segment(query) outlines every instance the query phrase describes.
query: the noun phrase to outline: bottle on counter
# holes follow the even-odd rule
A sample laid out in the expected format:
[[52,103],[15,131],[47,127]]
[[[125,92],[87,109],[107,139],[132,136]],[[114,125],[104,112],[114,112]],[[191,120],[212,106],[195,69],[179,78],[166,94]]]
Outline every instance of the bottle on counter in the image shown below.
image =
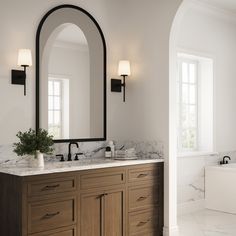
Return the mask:
[[110,146],[107,146],[105,150],[105,157],[107,158],[111,158],[112,156],[111,150]]
[[113,141],[109,141],[109,145],[108,145],[111,149],[111,157],[114,158],[115,156],[115,146]]

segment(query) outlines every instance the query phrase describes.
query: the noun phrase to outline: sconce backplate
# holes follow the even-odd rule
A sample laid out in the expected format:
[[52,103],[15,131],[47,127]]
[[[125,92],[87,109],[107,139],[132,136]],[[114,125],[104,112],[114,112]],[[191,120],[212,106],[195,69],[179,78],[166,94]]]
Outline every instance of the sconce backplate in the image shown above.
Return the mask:
[[121,92],[122,90],[122,81],[119,79],[111,79],[111,91],[114,92]]

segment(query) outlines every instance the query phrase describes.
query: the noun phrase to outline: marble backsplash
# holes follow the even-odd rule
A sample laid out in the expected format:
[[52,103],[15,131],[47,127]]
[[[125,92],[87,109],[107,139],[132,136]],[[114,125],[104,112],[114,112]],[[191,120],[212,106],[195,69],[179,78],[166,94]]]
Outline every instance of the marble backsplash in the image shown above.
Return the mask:
[[[131,148],[135,148],[138,159],[152,159],[163,158],[163,143],[160,141],[115,141],[114,143],[116,149],[121,149],[122,147],[125,149]],[[104,157],[105,147],[107,146],[107,142],[79,142],[79,151],[74,145],[72,148],[72,153],[81,152],[84,154],[81,158],[95,158]],[[22,157],[18,157],[13,151],[12,143],[11,145],[0,145],[0,164],[8,163],[6,164],[15,163],[19,163],[27,162],[29,157],[26,156]],[[59,143],[54,145],[54,152],[52,156],[47,156],[44,158],[48,161],[58,161],[59,158],[54,157],[57,154],[63,154],[66,159],[68,152],[68,143]]]

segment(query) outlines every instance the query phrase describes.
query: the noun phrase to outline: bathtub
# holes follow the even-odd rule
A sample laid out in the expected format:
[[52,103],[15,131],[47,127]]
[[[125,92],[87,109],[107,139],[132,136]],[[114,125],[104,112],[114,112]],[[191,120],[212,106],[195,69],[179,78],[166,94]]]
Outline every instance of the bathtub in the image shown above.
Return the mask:
[[219,211],[236,214],[236,162],[231,164],[222,165],[214,166],[210,166],[205,168],[205,202],[206,208]]

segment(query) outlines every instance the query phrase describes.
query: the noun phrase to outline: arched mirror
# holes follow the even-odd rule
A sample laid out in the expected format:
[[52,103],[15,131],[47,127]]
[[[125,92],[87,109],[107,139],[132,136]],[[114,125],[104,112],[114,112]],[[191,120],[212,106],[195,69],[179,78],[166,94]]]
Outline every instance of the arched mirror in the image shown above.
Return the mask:
[[39,25],[36,40],[36,129],[43,128],[48,130],[49,134],[53,135],[55,142],[86,141],[100,141],[106,139],[106,49],[105,40],[101,29],[95,19],[86,11],[76,6],[70,5],[61,5],[51,10],[44,16]]

